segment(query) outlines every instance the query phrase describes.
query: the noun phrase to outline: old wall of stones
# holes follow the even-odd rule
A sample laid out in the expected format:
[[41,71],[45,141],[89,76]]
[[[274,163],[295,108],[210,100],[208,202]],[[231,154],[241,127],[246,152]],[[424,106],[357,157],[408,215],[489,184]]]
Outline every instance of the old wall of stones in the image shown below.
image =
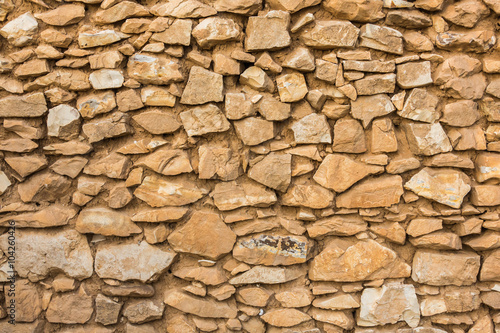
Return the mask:
[[[500,4],[498,0],[165,0],[154,1],[82,0],[0,0],[0,188],[0,332],[131,333],[262,332],[279,333],[500,333],[500,48],[498,39]],[[18,279],[11,284],[12,266]],[[7,323],[15,315],[16,327]]]

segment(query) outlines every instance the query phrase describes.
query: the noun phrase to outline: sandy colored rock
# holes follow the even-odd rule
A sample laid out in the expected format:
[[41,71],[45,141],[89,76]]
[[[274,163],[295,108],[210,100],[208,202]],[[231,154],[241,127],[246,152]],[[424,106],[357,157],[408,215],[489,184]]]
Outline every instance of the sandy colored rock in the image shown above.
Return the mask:
[[262,316],[262,320],[272,326],[279,327],[289,327],[297,325],[306,321],[311,320],[310,316],[296,309],[275,309],[267,312]]
[[209,48],[215,45],[237,40],[240,35],[240,28],[233,20],[224,18],[211,17],[201,20],[199,24],[193,29],[192,34],[201,48]]
[[164,106],[175,107],[176,97],[173,95],[166,89],[160,87],[152,86],[148,86],[141,89],[141,100],[144,105],[153,106]]
[[435,286],[450,285],[462,286],[463,285],[470,285],[476,282],[477,275],[479,271],[480,263],[480,256],[472,252],[463,251],[459,252],[439,252],[435,250],[417,250],[413,258],[412,275],[412,279],[416,282]]
[[266,186],[282,192],[285,192],[291,181],[291,161],[292,159],[290,154],[279,154],[271,153],[251,167],[248,173],[248,177]]
[[78,98],[77,102],[77,106],[78,110],[83,118],[92,118],[97,115],[109,112],[113,110],[116,106],[115,94],[111,91],[106,91],[101,93],[86,95]]
[[54,204],[34,212],[29,212],[13,215],[8,215],[0,218],[0,226],[9,226],[9,221],[14,221],[17,228],[42,228],[66,225],[78,213],[73,207],[66,207],[59,204]]
[[488,254],[485,258],[482,265],[480,275],[480,281],[500,281],[500,276],[498,268],[500,264],[500,250],[497,249]]
[[395,110],[395,108],[388,95],[384,94],[379,94],[371,96],[362,96],[358,97],[355,101],[351,101],[351,113],[354,118],[361,120],[364,128],[367,128],[368,126],[374,118],[382,116],[389,114]]
[[93,313],[93,298],[87,295],[73,294],[59,294],[52,297],[46,312],[46,317],[49,322],[53,323],[76,324],[83,324],[90,320]]
[[227,181],[236,179],[240,174],[239,168],[240,162],[237,155],[230,148],[214,147],[205,145],[198,148],[199,158],[199,179],[210,179],[216,176],[222,180]]
[[78,216],[75,229],[81,233],[88,233],[99,234],[107,236],[115,236],[126,237],[136,233],[140,233],[141,229],[131,221],[129,216],[117,211],[112,210],[104,207],[100,207],[96,208],[83,209]]
[[462,249],[462,243],[459,236],[454,233],[450,232],[442,231],[437,231],[415,238],[410,238],[410,242],[413,246],[417,247],[429,248],[439,250],[458,250]]
[[496,38],[493,31],[489,30],[476,30],[467,32],[449,31],[438,34],[436,38],[436,47],[446,50],[461,51],[480,53],[486,52],[492,48],[496,41]]
[[68,140],[69,139],[74,138],[79,135],[80,127],[80,114],[77,109],[65,104],[62,104],[50,109],[47,119],[47,136],[53,136]]
[[104,175],[110,178],[121,179],[126,179],[130,170],[132,166],[132,161],[126,156],[121,155],[114,152],[106,156],[96,160],[91,160],[85,167],[83,173],[96,176]]
[[255,266],[249,270],[231,279],[229,283],[233,285],[239,285],[260,283],[265,284],[278,284],[283,283],[294,280],[306,274],[305,266],[297,266],[285,267],[277,267]]
[[38,25],[37,21],[30,12],[26,12],[4,25],[0,30],[0,34],[12,45],[17,47],[21,47],[32,43],[36,33],[38,32]]
[[230,210],[245,206],[266,207],[274,204],[277,200],[276,194],[271,190],[262,185],[247,178],[243,177],[234,181],[228,182],[221,182],[216,185],[211,195],[213,197],[214,203],[220,211]]
[[365,140],[365,135],[363,129],[361,125],[357,120],[348,118],[342,118],[335,123],[334,128],[334,132],[333,136],[334,138],[332,148],[334,152],[358,153],[362,153],[367,150]]
[[233,257],[236,259],[252,265],[264,265],[268,266],[287,265],[291,265],[305,262],[309,258],[312,245],[308,242],[307,238],[300,236],[274,236],[265,234],[255,237],[240,238],[233,248]]
[[260,118],[253,117],[249,117],[238,121],[234,121],[233,123],[237,135],[242,141],[245,145],[254,146],[274,138],[275,132],[274,123]]
[[394,29],[386,27],[376,25],[372,24],[367,24],[362,26],[360,30],[360,39],[359,46],[367,47],[372,49],[379,50],[384,52],[396,54],[401,55],[403,52],[403,35],[398,31]]
[[177,61],[172,58],[151,56],[142,54],[135,54],[130,56],[127,65],[127,70],[129,77],[134,79],[144,84],[166,85],[175,82],[181,81],[184,79]]
[[223,99],[223,84],[222,75],[206,70],[204,68],[197,66],[192,66],[187,83],[181,97],[180,103],[185,104],[194,105],[203,104],[209,102],[221,102]]
[[195,202],[202,198],[207,193],[205,189],[198,187],[196,183],[188,178],[170,177],[146,176],[139,187],[138,186],[134,192],[134,196],[145,202],[152,207],[175,206],[181,206]]
[[26,177],[37,171],[38,171],[46,167],[48,163],[46,158],[42,155],[43,156],[37,155],[25,155],[23,156],[13,156],[5,157],[5,162],[13,169],[22,177]]
[[[122,281],[133,280],[138,280],[142,282],[154,281],[170,266],[177,254],[170,250],[150,245],[144,241],[139,244],[135,243],[127,242],[119,244],[105,243],[100,243],[95,254],[95,271],[100,278],[108,278]],[[114,269],[120,266],[120,270]]]
[[470,200],[473,205],[478,206],[493,206],[500,205],[500,188],[495,185],[472,185]]
[[140,16],[149,16],[149,12],[148,9],[134,2],[130,1],[123,1],[103,10],[98,10],[94,15],[94,21],[99,24],[107,24],[117,22],[125,19],[129,17]]
[[168,305],[184,312],[196,315],[205,318],[236,318],[237,312],[234,307],[234,302],[219,302],[212,299],[206,299],[190,295],[177,289],[167,290],[164,295],[164,302]]
[[354,244],[342,239],[333,239],[322,252],[319,253],[312,261],[309,270],[309,278],[314,281],[357,282],[355,281],[373,280],[389,278],[409,277],[411,272],[410,266],[403,261],[395,252],[387,248],[372,240],[360,241]]
[[216,10],[210,6],[196,0],[172,0],[165,3],[160,3],[151,7],[150,11],[152,15],[159,16],[170,16],[180,18],[197,18],[211,16],[217,14]]
[[29,95],[19,96],[13,95],[0,99],[0,117],[37,117],[41,116],[47,112],[47,106],[46,101],[43,93],[34,93]]
[[373,95],[385,93],[394,93],[395,89],[396,81],[396,74],[380,74],[367,76],[362,79],[354,81],[354,86],[356,90],[358,95]]
[[343,192],[360,180],[369,175],[383,172],[383,167],[371,165],[367,165],[363,163],[357,162],[349,158],[349,157],[338,154],[331,154],[326,156],[314,175],[313,179],[319,184],[336,192]]
[[388,12],[385,23],[391,26],[398,26],[403,27],[409,29],[420,29],[432,26],[433,24],[431,17],[419,11],[415,10],[393,10]]
[[469,246],[476,251],[485,251],[495,249],[500,247],[500,233],[492,230],[487,230],[489,231],[484,232],[480,235],[469,238],[464,240],[464,244]]
[[365,180],[354,186],[347,191],[337,196],[336,203],[337,207],[350,208],[363,208],[386,207],[399,202],[400,197],[403,193],[402,180],[400,176],[381,176],[379,177]]
[[373,121],[372,125],[371,152],[374,153],[379,153],[394,152],[398,150],[398,145],[393,123],[387,118],[381,118]]
[[317,21],[315,26],[311,29],[305,29],[300,38],[304,43],[306,45],[314,48],[323,49],[331,49],[337,47],[345,47],[350,48],[354,47],[359,35],[360,30],[350,22],[333,20],[329,21]]
[[374,326],[395,323],[399,321],[405,321],[411,327],[417,327],[420,321],[420,313],[419,304],[415,293],[415,289],[413,285],[406,285],[388,284],[378,288],[368,288],[364,289],[361,298],[361,306],[359,316],[357,323],[361,326]]
[[213,5],[217,11],[222,12],[228,12],[245,15],[253,15],[257,13],[261,9],[262,5],[262,0],[217,0]]
[[85,16],[85,7],[80,4],[69,4],[60,6],[52,10],[39,14],[35,14],[35,17],[41,20],[46,24],[56,26],[64,26],[73,24],[77,23],[82,20]]
[[420,87],[428,85],[433,83],[433,80],[431,76],[431,65],[430,61],[426,61],[422,62],[410,62],[398,65],[397,68],[397,83],[401,88],[406,89]]
[[307,72],[313,71],[315,68],[315,61],[314,57],[308,48],[303,47],[297,48],[288,54],[284,60],[282,66],[300,71]]
[[325,323],[324,327],[340,327],[347,330],[354,329],[355,321],[351,312],[345,311],[335,311],[319,309],[312,307],[308,312],[311,316],[311,317],[317,321]]
[[186,152],[182,150],[159,149],[152,153],[138,159],[135,163],[136,166],[143,166],[147,167],[160,174],[166,175],[168,176],[173,175],[177,175],[183,173],[188,173],[193,170],[188,156]]
[[112,44],[121,40],[125,36],[122,34],[113,30],[92,30],[94,31],[82,32],[78,34],[78,43],[81,48],[90,48]]
[[332,0],[322,2],[325,9],[333,14],[335,18],[352,21],[363,22],[374,22],[384,17],[386,15],[381,11],[382,9],[383,1],[379,0],[371,1],[362,1],[350,0],[346,1]]
[[337,216],[331,217],[324,219],[319,220],[307,226],[307,231],[308,235],[312,238],[316,238],[329,235],[340,236],[351,236],[363,231],[367,230],[367,223],[360,218],[356,216],[348,216],[342,217],[344,216]]
[[[250,51],[275,50],[289,46],[291,43],[291,38],[288,32],[290,21],[290,14],[284,11],[273,10],[262,16],[253,16],[249,18],[246,28],[245,50]],[[273,34],[269,34],[268,31],[273,31]]]
[[274,98],[270,97],[265,97],[258,103],[258,110],[261,115],[267,120],[272,121],[281,121],[289,118],[291,114],[291,107],[289,103],[283,103]]
[[239,288],[236,297],[237,301],[250,306],[265,307],[273,293],[263,288],[248,286],[250,287]]
[[500,170],[498,166],[500,162],[500,155],[495,153],[482,153],[477,156],[475,163],[475,177],[478,182],[483,182],[490,179],[496,179],[500,178]]
[[328,207],[331,205],[334,198],[334,193],[330,191],[325,188],[318,185],[304,185],[294,184],[288,188],[287,192],[282,196],[282,204],[286,206],[298,206],[307,207],[315,209],[320,209]]
[[183,112],[179,114],[185,130],[189,136],[198,136],[215,132],[224,132],[230,129],[230,124],[220,109],[214,104],[210,103],[205,105],[196,107]]
[[170,112],[164,112],[157,110],[142,112],[134,116],[133,115],[133,120],[137,122],[138,124],[149,132],[153,134],[165,134],[174,132],[180,128],[181,124],[176,118],[174,114]]
[[303,74],[297,73],[293,73],[289,74],[285,74],[281,76],[277,77],[276,82],[281,102],[295,102],[301,100],[307,94],[308,90]]
[[18,185],[18,192],[22,201],[25,202],[31,202],[46,201],[53,202],[62,196],[66,195],[71,185],[71,181],[67,178],[47,171],[44,171],[29,178],[29,179]]
[[126,305],[123,310],[123,316],[127,318],[131,323],[140,324],[151,321],[159,319],[162,317],[165,307],[164,303],[159,300],[137,300],[127,304]]
[[95,299],[96,318],[96,322],[106,325],[117,324],[120,312],[122,307],[122,303],[117,302],[99,293]]
[[478,110],[478,106],[475,102],[468,100],[461,100],[445,105],[443,112],[442,119],[441,117],[440,122],[450,125],[450,126],[465,127],[473,125],[480,117]]
[[487,6],[483,3],[479,1],[471,0],[458,1],[460,2],[447,6],[443,12],[442,15],[446,20],[454,24],[470,28],[474,27],[481,17],[487,16],[490,12]]
[[403,126],[410,148],[414,154],[430,156],[438,154],[452,151],[452,147],[448,138],[441,125],[438,123],[429,124],[417,123],[405,123]]
[[269,77],[260,67],[253,66],[246,69],[240,76],[239,80],[241,84],[247,85],[254,89],[259,91],[263,91],[274,92],[275,88],[273,81]]
[[[73,230],[49,230],[43,233],[37,230],[25,229],[16,230],[16,272],[21,276],[29,279],[34,282],[42,280],[53,271],[61,271],[67,276],[79,280],[89,278],[93,272],[93,260],[86,237]],[[8,251],[7,234],[0,236],[0,246],[4,252]]]
[[116,112],[111,115],[106,117],[87,122],[82,126],[82,130],[84,134],[88,137],[89,143],[93,143],[109,138],[122,136],[133,133],[133,130],[129,123],[130,116],[126,114],[120,112]]

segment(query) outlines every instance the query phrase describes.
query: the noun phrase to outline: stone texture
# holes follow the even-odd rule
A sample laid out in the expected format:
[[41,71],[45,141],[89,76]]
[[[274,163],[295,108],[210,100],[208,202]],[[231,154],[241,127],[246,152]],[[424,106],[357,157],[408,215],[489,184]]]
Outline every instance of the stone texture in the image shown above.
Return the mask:
[[285,192],[291,181],[291,164],[292,158],[290,154],[269,154],[250,168],[248,172],[248,177],[266,186],[279,191]]
[[348,208],[365,208],[386,207],[398,203],[403,192],[402,181],[401,176],[389,176],[387,175],[362,181],[345,192],[337,196],[336,201],[337,207]]
[[142,127],[149,132],[153,134],[166,134],[174,132],[181,127],[181,123],[177,119],[173,113],[169,112],[164,112],[157,110],[152,111],[142,112],[132,117],[134,121],[135,121]]
[[230,305],[235,305],[228,302],[219,302],[212,299],[205,299],[187,294],[177,289],[167,290],[164,296],[164,302],[168,305],[184,312],[189,313],[205,318],[235,318],[238,312]]
[[378,94],[371,96],[362,96],[358,97],[355,101],[351,101],[351,113],[354,118],[361,120],[364,128],[368,127],[368,126],[374,118],[383,116],[387,115],[396,110],[388,95],[384,94]]
[[222,211],[235,209],[241,207],[247,206],[266,207],[274,204],[277,200],[276,194],[271,190],[262,185],[259,184],[246,178],[240,178],[234,181],[217,183],[211,195],[217,208]]
[[144,84],[151,84],[164,85],[183,80],[183,76],[177,61],[171,58],[163,57],[158,57],[141,54],[134,54],[129,59],[127,66],[127,72],[130,77]]
[[292,266],[287,268],[283,267],[274,267],[258,266],[254,266],[254,267],[243,273],[229,280],[229,283],[235,285],[239,285],[259,283],[266,284],[276,284],[283,283],[294,280],[306,274],[306,271],[303,266]]
[[249,117],[238,121],[233,122],[237,136],[240,138],[243,143],[250,146],[254,146],[274,138],[275,134],[275,128],[273,122],[258,118],[254,117]]
[[193,29],[192,34],[201,48],[209,48],[215,45],[231,41],[237,40],[240,35],[240,27],[233,21],[234,20],[214,17],[210,17],[200,21],[200,23]]
[[73,24],[78,22],[82,20],[85,16],[85,7],[80,4],[68,4],[60,6],[55,9],[39,14],[35,14],[35,17],[41,20],[46,24],[56,26],[64,26]]
[[187,111],[181,112],[180,117],[184,128],[189,136],[197,136],[215,132],[223,132],[229,130],[230,124],[220,109],[214,104],[210,103],[205,105],[193,108]]
[[33,42],[34,36],[38,31],[38,25],[37,21],[30,12],[26,12],[6,24],[0,29],[0,33],[8,42],[14,46],[19,47],[24,46]]
[[223,84],[222,75],[206,70],[204,68],[197,66],[193,66],[191,69],[188,80],[180,101],[183,104],[195,105],[202,104],[209,102],[221,102],[223,99]]
[[53,323],[76,324],[82,324],[88,322],[93,313],[93,301],[92,296],[75,294],[60,294],[52,297],[46,312],[46,317],[49,322]]
[[452,151],[452,147],[448,138],[442,127],[439,123],[428,124],[418,123],[408,123],[403,126],[410,148],[414,154],[430,156],[438,154]]
[[291,130],[293,131],[295,142],[300,144],[313,143],[330,143],[332,142],[330,130],[330,127],[325,116],[314,113],[308,115],[295,122],[291,126]]
[[310,320],[311,318],[310,316],[296,309],[275,309],[266,313],[262,316],[262,320],[272,326],[279,327],[289,327],[297,325],[306,321]]
[[[290,21],[290,14],[284,11],[273,10],[262,16],[253,16],[249,18],[246,29],[245,50],[250,51],[275,50],[289,46],[291,42],[291,38],[288,32]],[[268,31],[273,31],[273,34],[269,34]]]
[[354,47],[359,36],[360,30],[350,22],[344,21],[331,20],[329,21],[316,21],[315,25],[312,29],[308,29],[303,32],[300,37],[304,44],[311,47],[319,49],[330,49],[338,47],[345,47],[350,48]]
[[45,98],[43,93],[35,93],[27,95],[19,96],[13,95],[0,99],[0,117],[38,117],[44,115],[48,109]]
[[84,209],[79,213],[75,228],[79,233],[90,233],[99,234],[107,236],[117,236],[126,237],[132,234],[141,232],[141,229],[131,221],[129,216],[119,212],[103,207],[101,208],[94,208]]
[[359,45],[365,47],[385,52],[390,53],[401,55],[403,52],[403,35],[398,31],[394,29],[380,26],[372,24],[367,24],[362,26],[360,30],[360,40]]
[[433,83],[433,80],[431,76],[431,65],[430,61],[426,61],[422,62],[410,62],[398,65],[397,68],[397,83],[401,88],[406,89],[420,87],[428,85]]
[[315,209],[320,209],[325,208],[330,206],[334,198],[334,193],[320,186],[311,184],[312,185],[305,185],[295,184],[290,186],[288,190],[282,197],[282,204],[286,206],[300,206],[307,207]]

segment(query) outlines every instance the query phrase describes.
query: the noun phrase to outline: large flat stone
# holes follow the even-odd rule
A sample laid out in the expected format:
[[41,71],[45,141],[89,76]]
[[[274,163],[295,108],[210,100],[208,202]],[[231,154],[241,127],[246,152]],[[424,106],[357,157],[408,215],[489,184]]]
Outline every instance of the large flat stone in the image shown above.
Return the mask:
[[354,186],[345,192],[337,196],[336,201],[337,207],[346,208],[364,208],[387,207],[398,203],[403,192],[402,179],[400,176],[395,176],[385,175],[375,178],[367,179]]

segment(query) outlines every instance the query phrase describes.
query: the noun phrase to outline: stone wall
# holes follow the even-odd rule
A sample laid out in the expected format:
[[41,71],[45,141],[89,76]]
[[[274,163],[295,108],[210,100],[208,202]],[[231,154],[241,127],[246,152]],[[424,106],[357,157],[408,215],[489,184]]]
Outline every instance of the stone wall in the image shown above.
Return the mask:
[[[0,0],[0,248],[4,253],[0,261],[0,332],[137,333],[249,332],[290,333],[500,333],[500,54],[497,41],[500,4],[498,0],[171,0],[150,1],[88,0],[61,2],[53,0]],[[15,259],[16,282],[11,284],[11,260]],[[16,327],[7,323],[15,311]]]

